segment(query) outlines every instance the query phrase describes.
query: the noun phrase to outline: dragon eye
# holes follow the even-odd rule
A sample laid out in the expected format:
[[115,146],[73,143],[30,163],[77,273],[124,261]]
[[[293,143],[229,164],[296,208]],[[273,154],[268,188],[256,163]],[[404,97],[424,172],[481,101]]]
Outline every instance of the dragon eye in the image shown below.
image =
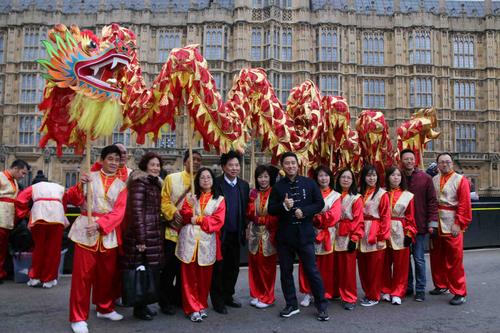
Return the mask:
[[124,52],[128,51],[128,47],[126,46],[122,46],[122,51],[126,51]]
[[95,42],[94,41],[90,41],[89,46],[90,48],[95,49],[97,46]]

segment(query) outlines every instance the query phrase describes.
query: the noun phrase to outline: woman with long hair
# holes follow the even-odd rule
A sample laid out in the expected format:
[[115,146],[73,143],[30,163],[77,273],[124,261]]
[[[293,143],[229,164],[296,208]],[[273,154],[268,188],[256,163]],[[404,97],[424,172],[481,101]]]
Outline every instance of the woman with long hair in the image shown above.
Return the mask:
[[401,299],[405,296],[408,280],[410,252],[409,248],[416,234],[416,224],[414,216],[414,206],[413,199],[414,195],[407,190],[406,178],[398,167],[394,166],[386,170],[386,178],[385,182],[389,195],[391,210],[391,232],[386,253],[384,272],[384,281],[382,291],[382,299],[396,305],[401,305]]
[[249,254],[248,261],[249,286],[251,299],[250,304],[261,309],[269,307],[275,300],[275,285],[277,253],[275,236],[277,228],[278,217],[269,215],[267,211],[269,197],[274,181],[270,168],[264,165],[261,165],[256,168],[254,173],[256,188],[251,190],[249,203],[247,211],[247,217],[249,221],[247,229],[247,234]]
[[181,262],[182,298],[184,312],[192,322],[200,322],[207,317],[208,300],[212,279],[213,264],[218,260],[222,260],[219,232],[223,226],[226,206],[223,196],[219,194],[217,188],[214,184],[214,173],[208,168],[204,167],[199,169],[194,179],[195,195],[188,194],[180,212],[183,218],[183,226],[180,230],[175,253]]
[[[161,182],[159,176],[162,166],[162,161],[160,156],[153,152],[149,152],[144,155],[139,163],[139,169],[132,172],[128,179],[127,186],[128,191],[127,198],[127,204],[125,212],[125,218],[122,225],[122,230],[123,243],[122,247],[123,255],[120,259],[122,269],[135,269],[139,266],[146,265],[159,271],[164,259],[162,228],[160,222]],[[144,320],[152,320],[156,312],[151,309],[145,304],[135,304],[133,313],[134,317]]]
[[383,277],[383,266],[385,257],[386,241],[390,236],[390,207],[388,194],[384,189],[380,188],[380,179],[374,166],[370,165],[366,165],[362,170],[360,184],[360,192],[363,197],[364,207],[364,235],[359,244],[358,261],[359,274],[362,287],[365,293],[365,297],[361,302],[361,306],[372,306],[379,303]]
[[364,234],[363,210],[364,206],[362,198],[357,191],[356,179],[354,174],[351,169],[347,168],[339,171],[336,183],[335,188],[341,195],[341,217],[336,229],[334,244],[334,270],[335,274],[334,279],[336,287],[343,303],[344,309],[349,310],[353,310],[357,301],[356,264],[356,252],[357,244]]
[[[314,171],[314,179],[320,188],[325,205],[321,212],[315,215],[313,219],[314,230],[316,235],[315,247],[316,263],[322,277],[325,291],[325,298],[330,299],[334,297],[334,269],[333,246],[333,241],[335,233],[335,226],[340,219],[341,211],[341,205],[340,194],[334,190],[334,178],[330,169],[324,166],[319,166]],[[299,288],[301,293],[306,294],[300,304],[303,306],[309,306],[312,298],[311,291],[301,264],[299,262]]]

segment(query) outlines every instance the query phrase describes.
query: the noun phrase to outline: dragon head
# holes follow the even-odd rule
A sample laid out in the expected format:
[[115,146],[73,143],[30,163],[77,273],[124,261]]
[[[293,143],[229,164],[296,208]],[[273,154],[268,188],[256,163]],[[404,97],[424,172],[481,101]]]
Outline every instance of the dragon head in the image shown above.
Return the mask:
[[[42,42],[47,51],[48,59],[37,60],[46,70],[45,79],[60,88],[70,88],[90,98],[99,100],[108,99],[119,99],[121,94],[121,88],[117,85],[130,63],[130,52],[135,45],[118,38],[112,39],[100,39],[89,30],[80,31],[78,27],[73,25],[69,28],[59,23],[48,34],[49,40]],[[110,28],[105,26],[103,32]]]

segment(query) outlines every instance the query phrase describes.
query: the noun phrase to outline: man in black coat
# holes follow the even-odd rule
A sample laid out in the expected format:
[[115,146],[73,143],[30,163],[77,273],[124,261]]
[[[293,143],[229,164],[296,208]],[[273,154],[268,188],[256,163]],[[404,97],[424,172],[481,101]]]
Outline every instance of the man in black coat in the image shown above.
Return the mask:
[[234,151],[229,152],[221,155],[220,163],[224,173],[215,179],[215,183],[219,190],[224,195],[226,206],[226,211],[224,225],[221,231],[221,240],[223,260],[215,263],[214,267],[212,284],[210,296],[215,311],[222,314],[227,314],[227,310],[226,306],[237,308],[241,308],[241,303],[234,299],[235,287],[239,273],[240,253],[240,245],[243,245],[245,240],[245,229],[246,225],[245,220],[246,212],[249,199],[249,183],[238,177],[241,169],[242,156]]
[[327,300],[325,299],[323,282],[316,264],[314,243],[315,235],[312,222],[313,216],[323,210],[324,202],[319,187],[311,179],[298,175],[298,159],[294,153],[288,152],[281,155],[281,164],[286,176],[273,186],[269,200],[268,213],[279,217],[279,225],[277,233],[278,253],[280,265],[281,285],[286,302],[286,306],[279,314],[283,317],[289,317],[300,312],[298,305],[293,275],[293,266],[296,253],[302,264],[312,291],[318,312],[317,319],[321,321],[329,320],[327,309]]

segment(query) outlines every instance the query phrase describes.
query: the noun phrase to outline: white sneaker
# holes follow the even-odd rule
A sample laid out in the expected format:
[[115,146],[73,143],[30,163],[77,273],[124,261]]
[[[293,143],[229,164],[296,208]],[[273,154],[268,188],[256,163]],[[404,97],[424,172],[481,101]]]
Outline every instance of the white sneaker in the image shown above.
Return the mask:
[[201,309],[199,312],[202,319],[204,319],[208,317],[207,310],[205,309]]
[[108,319],[112,321],[119,321],[123,319],[123,315],[120,314],[115,311],[111,311],[113,312],[102,314],[104,313],[97,312],[97,318],[106,319]]
[[198,312],[193,312],[195,313],[191,313],[190,317],[189,317],[192,322],[201,322],[202,320],[201,314]]
[[382,293],[381,298],[384,301],[391,302],[391,296],[390,294]]
[[57,281],[56,279],[48,282],[44,282],[42,286],[44,288],[49,289],[57,285]]
[[256,308],[263,309],[267,308],[272,305],[270,304],[264,303],[260,301],[258,301],[258,302],[255,306]]
[[42,284],[40,280],[38,279],[31,279],[30,277],[30,279],[27,283],[28,286],[31,287],[40,287]]
[[300,305],[304,307],[308,307],[313,300],[313,297],[311,295],[307,294],[306,293],[303,299],[300,303]]
[[373,300],[369,300],[365,298],[366,299],[363,299],[360,303],[360,305],[366,307],[370,307],[378,304],[379,302],[380,301]]
[[87,333],[89,332],[86,321],[80,321],[76,322],[72,322],[71,324],[71,328],[74,333]]
[[402,301],[400,297],[394,296],[392,298],[392,304],[397,305],[401,305]]
[[251,298],[250,303],[251,306],[257,306],[255,305],[259,302],[258,298]]

